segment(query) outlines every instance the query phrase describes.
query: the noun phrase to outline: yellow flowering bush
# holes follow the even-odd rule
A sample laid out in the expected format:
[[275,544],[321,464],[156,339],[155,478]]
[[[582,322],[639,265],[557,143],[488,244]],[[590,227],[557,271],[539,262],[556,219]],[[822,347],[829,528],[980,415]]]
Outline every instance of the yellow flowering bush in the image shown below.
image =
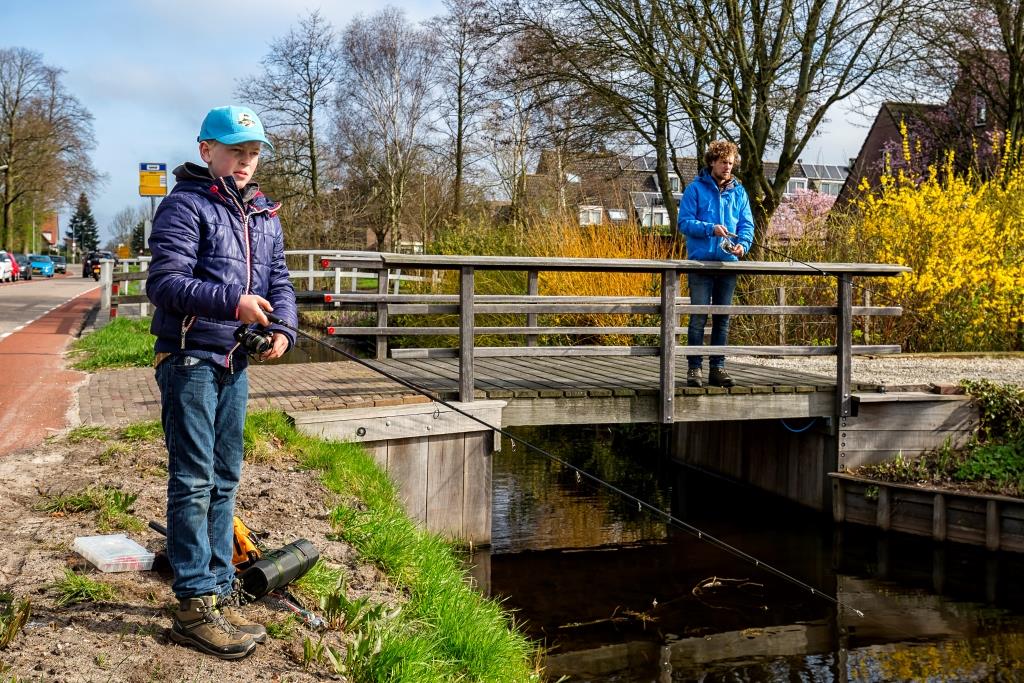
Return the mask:
[[989,178],[983,180],[973,173],[956,174],[951,154],[942,168],[930,167],[921,179],[913,179],[903,170],[883,174],[880,188],[860,201],[861,221],[851,226],[850,238],[865,261],[904,264],[914,272],[894,279],[877,279],[871,283],[877,303],[890,302],[904,306],[902,318],[876,319],[885,326],[884,340],[902,344],[905,350],[928,351],[1019,350],[1024,332],[1024,166],[1020,162],[1021,145],[1006,143],[999,166]]

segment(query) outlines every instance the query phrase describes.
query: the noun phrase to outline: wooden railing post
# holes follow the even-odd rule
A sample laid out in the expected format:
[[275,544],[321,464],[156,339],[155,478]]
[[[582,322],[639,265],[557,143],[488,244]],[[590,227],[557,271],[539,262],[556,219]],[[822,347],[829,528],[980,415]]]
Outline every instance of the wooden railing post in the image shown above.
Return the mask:
[[394,283],[394,294],[398,295],[400,291],[401,273],[402,273],[401,269],[396,269],[395,273],[396,277]]
[[[528,289],[527,294],[530,296],[539,296],[539,273],[536,269],[527,271],[528,283]],[[538,323],[538,315],[534,313],[528,313],[526,323],[527,327],[537,327]],[[538,343],[538,335],[527,335],[526,340],[527,347],[535,347]]]
[[852,343],[852,281],[850,275],[838,275],[837,280],[837,303],[836,340],[837,370],[836,379],[837,383],[836,406],[836,413],[839,418],[849,417],[851,401]]
[[[389,272],[386,267],[377,270],[378,281],[377,292],[380,295],[388,295],[388,284]],[[388,337],[385,335],[376,335],[376,356],[377,360],[383,360],[387,358],[388,342]],[[387,326],[388,322],[388,304],[385,302],[377,302],[377,326],[382,328]]]
[[[783,347],[786,344],[785,317],[784,313],[778,316],[778,344]],[[786,306],[786,288],[782,286],[777,288],[777,306]]]
[[475,342],[474,281],[474,268],[470,266],[461,266],[459,298],[459,397],[461,402],[472,402],[474,398],[474,358],[473,353]]
[[673,269],[667,269],[662,271],[661,304],[661,338],[660,361],[660,420],[662,424],[672,423],[674,418],[675,376],[677,332],[676,300],[679,290],[679,273]]
[[308,280],[307,291],[314,291],[314,278],[313,274],[314,268],[315,254],[310,253],[307,255],[308,259],[307,269],[309,273]]
[[111,304],[111,291],[113,283],[113,261],[103,260],[100,264],[100,276],[101,298],[100,307],[102,311],[110,308]]
[[[865,345],[870,345],[870,338],[871,316],[869,315],[864,316],[863,331],[863,339],[861,343]],[[864,307],[871,307],[871,291],[865,287],[864,292]]]

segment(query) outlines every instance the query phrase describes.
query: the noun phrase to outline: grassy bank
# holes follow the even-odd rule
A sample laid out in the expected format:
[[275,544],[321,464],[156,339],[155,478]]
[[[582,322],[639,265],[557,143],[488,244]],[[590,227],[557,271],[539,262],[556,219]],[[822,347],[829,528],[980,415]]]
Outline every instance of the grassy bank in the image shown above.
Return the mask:
[[74,342],[72,346],[73,360],[72,367],[86,371],[94,371],[108,368],[131,367],[144,367],[152,365],[154,338],[149,332],[150,318],[116,318],[108,324]]
[[[403,511],[393,484],[358,445],[318,440],[299,434],[281,413],[258,413],[249,416],[246,431],[246,450],[250,456],[271,444],[292,454],[303,466],[321,471],[322,482],[344,501],[331,514],[340,535],[357,549],[363,558],[378,565],[392,581],[407,590],[408,600],[398,611],[349,604],[341,606],[355,625],[355,654],[342,670],[355,680],[420,683],[458,681],[520,682],[540,679],[534,663],[536,648],[516,630],[510,616],[496,603],[470,589],[453,547],[438,537],[419,530]],[[317,582],[322,607],[339,600],[337,586],[329,580]]]

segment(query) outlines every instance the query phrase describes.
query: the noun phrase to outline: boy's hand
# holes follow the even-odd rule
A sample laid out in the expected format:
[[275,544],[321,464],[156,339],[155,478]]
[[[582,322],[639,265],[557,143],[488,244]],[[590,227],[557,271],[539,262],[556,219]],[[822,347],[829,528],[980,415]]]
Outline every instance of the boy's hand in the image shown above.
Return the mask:
[[289,344],[288,337],[282,333],[278,332],[272,333],[273,349],[259,356],[259,361],[265,361],[281,357],[288,350]]
[[712,236],[724,237],[729,236],[729,231],[724,225],[720,224],[716,224],[713,228]]
[[242,295],[239,300],[238,306],[236,311],[237,319],[241,322],[248,324],[257,323],[264,327],[268,327],[270,323],[263,311],[272,312],[273,308],[269,301],[258,295]]

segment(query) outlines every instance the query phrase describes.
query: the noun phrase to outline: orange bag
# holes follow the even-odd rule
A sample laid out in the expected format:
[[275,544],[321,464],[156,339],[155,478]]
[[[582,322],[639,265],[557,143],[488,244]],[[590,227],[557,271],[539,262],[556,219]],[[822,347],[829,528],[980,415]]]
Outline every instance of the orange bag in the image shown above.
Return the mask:
[[239,517],[235,516],[233,520],[233,557],[232,561],[238,571],[243,570],[260,558],[261,554],[257,535],[247,527]]

